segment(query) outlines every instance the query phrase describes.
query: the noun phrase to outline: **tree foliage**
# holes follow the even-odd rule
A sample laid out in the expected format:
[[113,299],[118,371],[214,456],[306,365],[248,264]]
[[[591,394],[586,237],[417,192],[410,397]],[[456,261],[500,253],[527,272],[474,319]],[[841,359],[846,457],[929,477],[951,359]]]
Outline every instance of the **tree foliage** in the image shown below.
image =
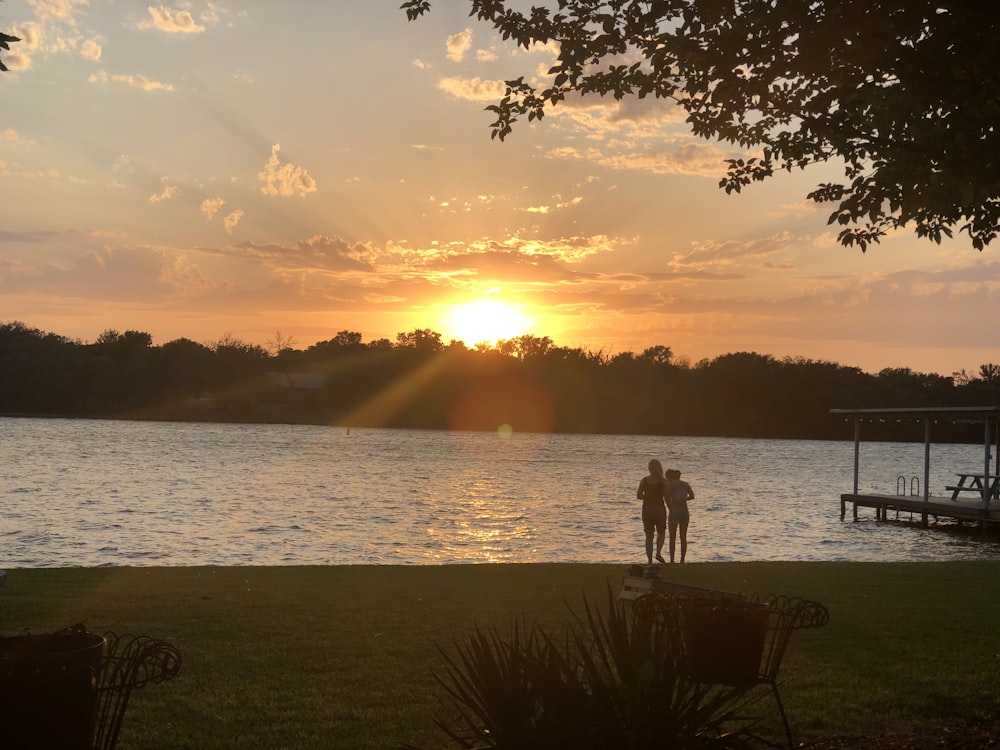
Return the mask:
[[[519,13],[510,0],[470,0],[471,14],[493,26],[502,37],[526,48],[534,44],[555,44],[559,54],[546,82],[537,86],[523,77],[508,81],[505,97],[487,109],[495,113],[492,136],[504,140],[520,117],[539,121],[548,110],[572,94],[671,99],[683,109],[693,134],[738,145],[752,154],[730,162],[720,185],[729,194],[777,173],[828,162],[843,168],[843,181],[819,184],[807,197],[819,204],[834,204],[828,222],[840,226],[839,242],[865,250],[892,230],[913,225],[917,235],[939,242],[956,228],[980,251],[996,236],[1000,213],[1000,70],[1000,17],[994,0],[887,0],[877,3],[829,0],[558,0],[556,10],[540,5]],[[411,21],[430,10],[430,0],[407,0],[402,6]]]
[[[0,49],[9,51],[11,43],[19,42],[22,39],[2,32],[0,32]],[[0,72],[9,70],[0,58]]]
[[[505,423],[520,432],[687,435],[769,438],[847,439],[851,430],[829,412],[831,408],[969,406],[1000,403],[1000,364],[984,363],[974,375],[963,371],[951,377],[889,367],[874,375],[831,362],[739,352],[704,360],[691,368],[666,345],[612,355],[555,345],[549,338],[528,335],[471,351],[458,341],[441,347],[439,333],[424,329],[399,334],[395,344],[383,338],[365,342],[359,333],[346,331],[302,350],[286,348],[276,354],[228,335],[208,346],[183,337],[156,347],[147,332],[106,330],[88,345],[15,322],[0,324],[0,414],[119,417],[176,420],[277,422],[433,429],[494,430]],[[922,440],[922,430],[912,424],[888,423],[865,428],[873,439]],[[967,424],[936,427],[937,438],[981,441],[980,426]]]

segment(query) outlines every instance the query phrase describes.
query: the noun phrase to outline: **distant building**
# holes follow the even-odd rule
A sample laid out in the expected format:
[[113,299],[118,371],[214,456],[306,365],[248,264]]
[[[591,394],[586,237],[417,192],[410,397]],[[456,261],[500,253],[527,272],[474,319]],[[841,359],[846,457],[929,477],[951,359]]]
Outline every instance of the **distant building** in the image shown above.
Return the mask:
[[282,388],[286,388],[296,390],[321,390],[325,385],[328,379],[328,375],[322,373],[302,372],[268,372],[267,376],[272,385]]

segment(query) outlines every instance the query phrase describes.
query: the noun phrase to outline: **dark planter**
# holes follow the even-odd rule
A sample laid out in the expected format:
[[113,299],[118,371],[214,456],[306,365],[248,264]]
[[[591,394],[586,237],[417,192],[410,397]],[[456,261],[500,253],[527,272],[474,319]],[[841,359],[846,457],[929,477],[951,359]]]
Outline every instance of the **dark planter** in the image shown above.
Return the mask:
[[38,635],[26,635],[0,638],[0,709],[4,718],[0,724],[0,747],[9,750],[89,750],[93,745],[98,692],[98,682],[105,639],[99,635],[83,632]]
[[757,603],[692,599],[682,604],[681,614],[687,666],[690,676],[699,682],[735,686],[748,685],[757,682],[768,622],[769,612],[767,607]]

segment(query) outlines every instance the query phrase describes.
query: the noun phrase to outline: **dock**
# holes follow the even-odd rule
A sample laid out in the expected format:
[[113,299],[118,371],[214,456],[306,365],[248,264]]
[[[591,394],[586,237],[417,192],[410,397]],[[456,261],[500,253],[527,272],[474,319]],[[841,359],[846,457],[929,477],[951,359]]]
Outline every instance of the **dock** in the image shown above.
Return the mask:
[[[853,520],[859,520],[859,508],[874,508],[877,520],[887,521],[894,512],[896,520],[904,520],[902,514],[918,518],[921,525],[927,527],[931,518],[953,520],[960,524],[970,522],[979,525],[985,534],[991,526],[1000,524],[1000,406],[991,405],[978,407],[944,407],[877,409],[831,409],[831,413],[852,417],[854,424],[854,480],[852,492],[840,494],[840,519],[844,521],[850,504]],[[923,424],[924,450],[923,493],[906,495],[897,483],[897,494],[863,493],[859,491],[859,464],[862,423],[866,420],[883,420],[888,418],[913,420]],[[931,425],[942,420],[956,422],[981,423],[984,428],[982,469],[974,473],[956,474],[962,478],[957,485],[945,487],[948,496],[930,495]]]
[[[992,503],[985,507],[981,500],[964,498],[953,500],[949,497],[919,496],[881,494],[861,494],[847,493],[841,495],[840,520],[846,520],[849,505],[853,507],[853,520],[860,520],[859,508],[870,508],[875,510],[876,521],[907,520],[917,522],[926,527],[931,520],[949,519],[961,524],[967,522],[978,524],[985,532],[990,525],[1000,525],[1000,505]],[[909,518],[902,518],[905,513]]]

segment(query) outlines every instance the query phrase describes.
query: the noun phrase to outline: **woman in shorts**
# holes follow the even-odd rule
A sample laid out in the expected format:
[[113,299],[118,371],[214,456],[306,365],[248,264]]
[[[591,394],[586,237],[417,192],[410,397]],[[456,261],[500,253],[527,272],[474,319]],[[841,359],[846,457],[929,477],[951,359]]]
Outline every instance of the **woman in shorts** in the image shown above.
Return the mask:
[[661,463],[658,459],[651,459],[648,464],[649,475],[640,480],[636,497],[643,501],[642,508],[642,519],[645,536],[645,548],[648,562],[651,566],[654,556],[654,531],[656,536],[655,559],[660,562],[665,562],[662,553],[667,516],[665,502],[667,486]]
[[687,502],[695,497],[693,491],[688,482],[681,480],[681,471],[671,469],[666,472],[666,483],[668,487],[666,494],[667,504],[670,510],[668,522],[669,530],[669,553],[671,562],[675,562],[675,542],[678,531],[680,536],[680,563],[685,562],[687,546],[687,532],[690,516]]

